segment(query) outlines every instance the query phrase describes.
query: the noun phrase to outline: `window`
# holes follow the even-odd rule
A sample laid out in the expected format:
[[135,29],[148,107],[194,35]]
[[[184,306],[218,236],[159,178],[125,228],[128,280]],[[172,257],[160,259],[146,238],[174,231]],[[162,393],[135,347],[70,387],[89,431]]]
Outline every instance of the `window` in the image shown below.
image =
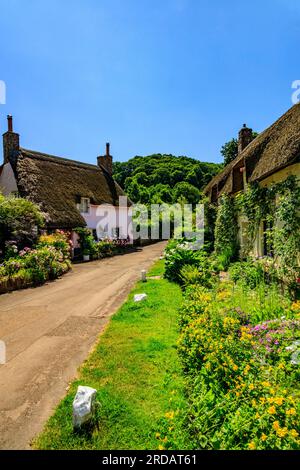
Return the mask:
[[233,169],[233,182],[232,189],[234,193],[241,191],[244,189],[244,175],[245,169],[243,166],[239,166]]
[[120,230],[119,227],[116,227],[112,229],[112,238],[114,238],[118,239],[120,234]]
[[82,214],[89,214],[90,210],[90,200],[91,199],[82,197],[80,202],[79,209]]

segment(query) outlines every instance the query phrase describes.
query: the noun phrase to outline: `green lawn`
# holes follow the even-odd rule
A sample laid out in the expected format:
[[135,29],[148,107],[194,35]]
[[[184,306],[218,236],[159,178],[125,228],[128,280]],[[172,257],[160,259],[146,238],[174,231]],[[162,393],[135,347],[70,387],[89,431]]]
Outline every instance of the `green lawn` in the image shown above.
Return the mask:
[[[34,447],[41,449],[156,449],[167,444],[162,441],[163,435],[157,436],[166,422],[165,414],[184,407],[183,388],[183,381],[175,345],[178,337],[177,320],[177,310],[181,301],[181,291],[179,287],[162,278],[138,283],[126,302],[113,317],[93,352],[79,370],[79,378],[73,383],[67,396],[60,404],[48,422],[43,432],[35,441]],[[72,402],[78,385],[87,385],[97,389],[97,399],[98,403],[94,426],[75,434],[72,428]],[[148,275],[163,275],[163,261],[158,261]],[[174,441],[179,448],[187,447],[179,430],[177,435],[174,427]],[[133,303],[133,294],[146,292],[149,297],[141,303]]]

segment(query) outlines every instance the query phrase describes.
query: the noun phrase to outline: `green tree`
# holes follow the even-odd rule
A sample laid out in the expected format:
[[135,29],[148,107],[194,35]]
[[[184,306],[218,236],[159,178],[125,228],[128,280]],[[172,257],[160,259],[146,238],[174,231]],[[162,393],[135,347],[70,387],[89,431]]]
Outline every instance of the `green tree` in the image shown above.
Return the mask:
[[227,142],[222,146],[221,150],[221,154],[223,157],[225,166],[227,165],[237,157],[238,153],[238,140],[234,138]]
[[25,199],[12,197],[5,197],[0,194],[0,245],[3,252],[5,247],[5,242],[14,241],[18,248],[22,248],[26,245],[31,245],[36,241],[38,234],[38,230],[44,223],[44,219],[37,205]]
[[173,202],[180,202],[184,201],[187,203],[192,204],[196,204],[199,202],[201,195],[200,191],[194,186],[189,183],[185,182],[180,182],[182,183],[177,183],[175,187],[174,188],[173,198]]

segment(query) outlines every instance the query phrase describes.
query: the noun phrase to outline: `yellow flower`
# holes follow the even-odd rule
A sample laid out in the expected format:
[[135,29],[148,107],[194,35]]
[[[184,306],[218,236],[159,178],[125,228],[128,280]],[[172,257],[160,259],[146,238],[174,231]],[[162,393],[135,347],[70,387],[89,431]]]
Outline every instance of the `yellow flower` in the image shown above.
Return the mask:
[[249,443],[248,446],[250,450],[255,450],[256,448],[256,446],[254,442],[253,441]]
[[238,366],[234,364],[233,366],[233,370],[236,371],[238,370]]
[[263,405],[265,403],[266,399],[264,397],[260,397],[260,401]]
[[284,400],[284,398],[280,397],[276,398],[274,398],[274,403],[275,403],[280,406],[281,406]]
[[264,381],[263,383],[262,381],[262,385],[267,388],[271,386],[271,385],[268,381]]
[[298,437],[299,433],[294,429],[293,428],[290,432],[290,435],[295,438]]
[[255,418],[257,419],[261,417],[260,416],[258,412],[255,414]]
[[300,313],[300,301],[295,301],[297,302],[294,302],[291,306],[292,311],[298,312],[299,311]]
[[160,437],[160,433],[157,432],[155,435],[157,439],[158,438]]
[[164,446],[160,445],[159,444],[158,450],[164,450]]
[[267,439],[267,435],[266,435],[263,433],[261,437],[262,442],[263,441],[266,441]]
[[271,414],[275,414],[276,412],[276,408],[274,406],[270,406],[272,407],[269,407],[268,412]]
[[290,408],[292,409],[288,409],[286,412],[286,415],[296,415],[296,411],[295,408]]
[[166,418],[172,420],[174,417],[174,411],[170,411],[172,412],[167,412],[165,415]]
[[281,438],[284,438],[286,435],[288,431],[286,427],[284,428],[278,429],[276,432],[277,436]]
[[249,383],[249,389],[252,390],[256,387],[253,386],[255,385],[251,383],[250,385]]
[[280,422],[276,421],[273,423],[273,427],[276,432],[280,427],[279,423]]

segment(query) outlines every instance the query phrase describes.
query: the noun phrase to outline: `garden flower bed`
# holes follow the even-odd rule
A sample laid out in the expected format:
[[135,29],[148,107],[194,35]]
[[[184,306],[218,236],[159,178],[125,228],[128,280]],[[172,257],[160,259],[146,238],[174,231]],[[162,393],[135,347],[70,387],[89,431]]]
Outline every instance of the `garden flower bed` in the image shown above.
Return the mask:
[[55,234],[41,236],[37,244],[36,248],[32,249],[28,247],[18,251],[17,246],[10,244],[9,251],[7,250],[9,257],[6,258],[0,266],[0,294],[6,293],[15,290],[40,285],[49,280],[56,279],[68,271],[71,267],[70,256],[70,244],[68,240],[68,235],[58,230]]
[[[179,313],[180,333],[177,346],[183,369],[189,410],[183,422],[191,440],[191,446],[196,449],[225,449],[230,450],[261,449],[300,449],[300,301],[290,299],[287,295],[283,295],[277,285],[267,284],[262,269],[252,263],[242,265],[243,276],[236,276],[240,269],[230,269],[233,280],[221,282],[215,274],[215,260],[204,253],[192,252],[183,253],[184,245],[179,246],[179,251],[173,244],[166,252],[166,277],[172,277],[184,287],[184,300]],[[176,448],[176,436],[179,431],[175,413],[172,417],[166,416],[161,431],[168,443],[165,448],[171,449]]]

